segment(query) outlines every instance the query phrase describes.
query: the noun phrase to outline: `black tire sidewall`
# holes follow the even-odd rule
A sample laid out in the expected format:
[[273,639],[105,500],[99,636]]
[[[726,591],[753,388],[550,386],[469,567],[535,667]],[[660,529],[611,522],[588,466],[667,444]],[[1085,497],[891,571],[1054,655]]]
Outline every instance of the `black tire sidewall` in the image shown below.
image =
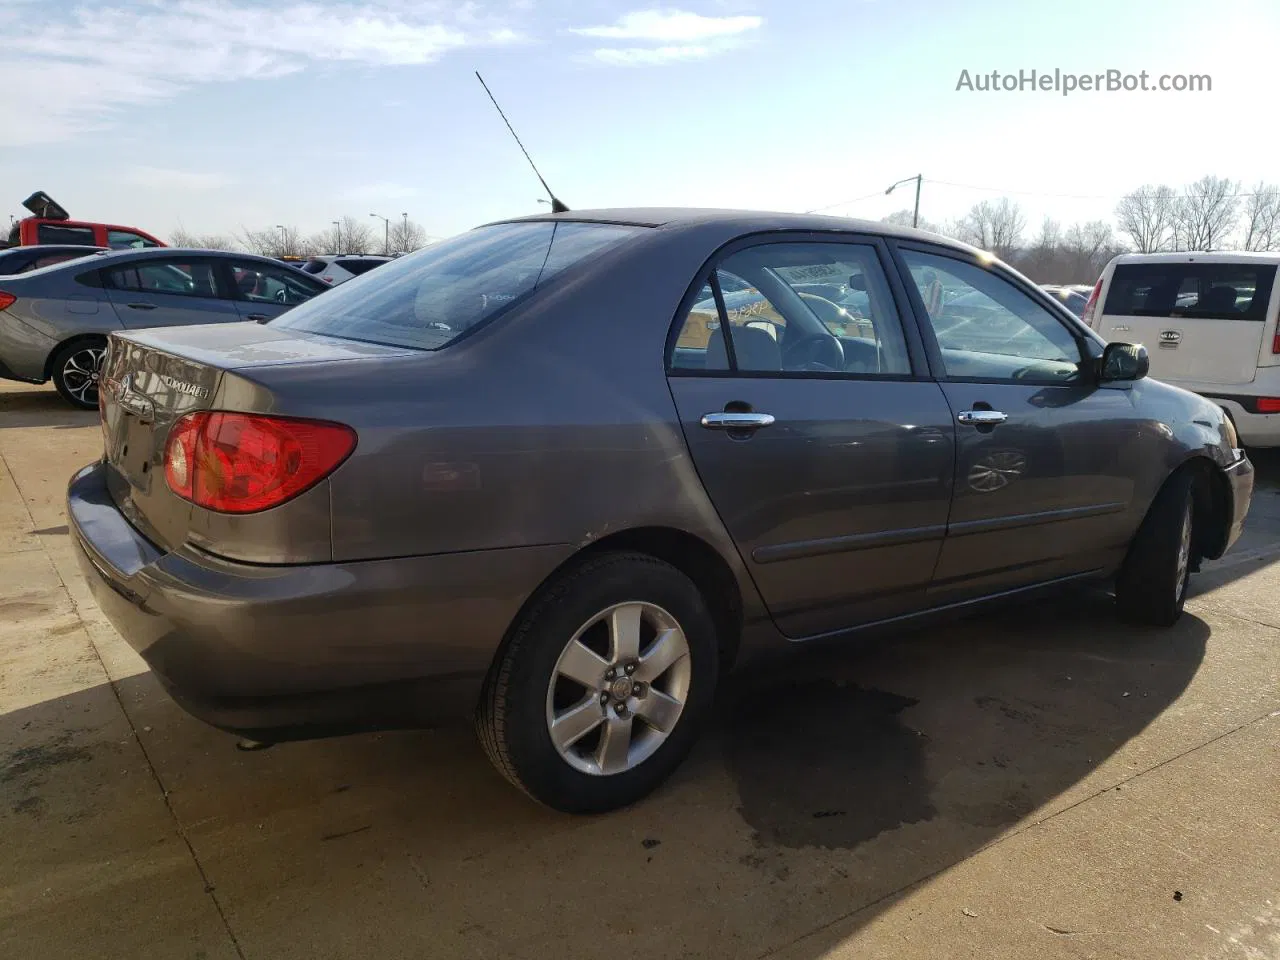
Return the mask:
[[1191,476],[1183,471],[1170,477],[1155,499],[1132,545],[1117,583],[1117,602],[1123,617],[1130,622],[1158,626],[1171,626],[1181,615],[1186,601],[1191,563],[1187,565],[1179,593],[1177,569],[1182,527],[1187,509],[1193,511],[1193,550],[1195,534]]
[[[506,754],[524,789],[541,802],[568,812],[593,812],[611,809],[639,800],[665,780],[689,752],[713,700],[719,661],[715,625],[696,586],[673,566],[647,557],[619,555],[590,564],[570,577],[562,590],[555,590],[530,613],[508,655],[512,658],[503,711]],[[692,670],[689,692],[677,726],[654,753],[634,769],[607,777],[582,773],[565,762],[554,747],[546,724],[546,697],[555,665],[568,640],[589,620],[610,606],[631,601],[654,603],[676,619],[689,645]]]
[[77,399],[66,387],[62,374],[67,358],[72,354],[84,349],[105,349],[107,343],[105,338],[83,338],[63,345],[54,354],[51,365],[51,378],[58,393],[65,401],[79,409],[90,410],[97,408],[96,396],[94,404],[86,404]]

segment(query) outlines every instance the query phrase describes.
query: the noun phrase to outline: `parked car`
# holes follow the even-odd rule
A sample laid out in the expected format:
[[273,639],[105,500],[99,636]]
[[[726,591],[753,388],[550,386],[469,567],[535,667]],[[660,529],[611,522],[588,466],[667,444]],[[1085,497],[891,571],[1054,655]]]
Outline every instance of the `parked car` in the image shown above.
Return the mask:
[[327,284],[334,285],[340,284],[391,261],[396,258],[386,256],[364,255],[324,255],[311,257],[300,267],[307,273],[318,277]]
[[1115,335],[1150,345],[1153,372],[1163,379],[1214,400],[1228,412],[1243,442],[1250,447],[1280,447],[1280,302],[1276,276],[1280,253],[1209,253],[1126,254],[1116,257],[1106,266],[1091,295],[1085,321],[1105,337]]
[[52,380],[60,395],[75,406],[92,409],[98,402],[99,369],[109,333],[118,330],[250,320],[265,321],[329,288],[305,273],[265,257],[222,252],[165,248],[152,250],[109,252],[72,260],[0,280],[0,377],[39,384]]
[[[1148,377],[1144,349],[1103,339],[1053,305],[1030,281],[974,249],[921,231],[839,218],[741,212],[609,210],[534,217],[482,226],[355,279],[266,323],[113,332],[102,387],[105,454],[70,480],[68,520],[84,573],[102,609],[183,707],[214,725],[264,742],[377,725],[420,724],[474,710],[481,741],[499,771],[537,800],[566,811],[602,811],[640,799],[676,768],[706,721],[721,672],[752,654],[816,640],[846,641],[873,624],[914,622],[1073,583],[1113,583],[1120,614],[1135,622],[1168,627],[1181,615],[1189,573],[1236,541],[1249,505],[1254,473],[1220,407]],[[865,284],[873,337],[833,334],[786,278],[786,268],[821,267]],[[981,351],[943,338],[921,292],[936,283],[987,300]],[[724,311],[720,275],[739,279],[765,299],[769,320]]]
[[16,275],[71,260],[90,256],[108,248],[73,245],[56,245],[52,244],[27,247],[17,247],[0,250],[0,276]]
[[1042,289],[1065,306],[1077,317],[1081,317],[1088,302],[1089,291],[1082,293],[1072,286],[1058,285],[1042,285]]
[[68,213],[43,192],[36,192],[22,203],[34,215],[16,221],[11,228],[6,247],[49,244],[76,245],[117,249],[135,249],[164,246],[163,242],[138,228],[114,224],[72,220]]

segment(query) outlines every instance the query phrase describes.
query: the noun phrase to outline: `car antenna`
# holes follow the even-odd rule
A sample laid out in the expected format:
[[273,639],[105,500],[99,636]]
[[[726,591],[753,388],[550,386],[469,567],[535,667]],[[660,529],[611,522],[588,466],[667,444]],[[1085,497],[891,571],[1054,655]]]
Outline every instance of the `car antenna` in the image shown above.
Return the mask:
[[553,213],[561,213],[568,212],[569,208],[555,196],[538,170],[527,151],[480,74],[476,71],[476,75],[481,84],[523,153],[551,200],[551,208]]

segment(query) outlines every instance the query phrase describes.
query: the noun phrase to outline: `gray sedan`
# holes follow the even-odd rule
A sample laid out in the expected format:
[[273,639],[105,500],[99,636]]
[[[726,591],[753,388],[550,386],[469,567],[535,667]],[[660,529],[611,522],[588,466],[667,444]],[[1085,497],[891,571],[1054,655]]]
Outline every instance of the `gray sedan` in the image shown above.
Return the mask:
[[62,397],[74,405],[90,409],[96,406],[99,369],[110,332],[162,326],[269,320],[329,287],[296,269],[259,256],[211,251],[158,248],[146,250],[102,253],[0,279],[0,377],[41,384],[51,379]]
[[[1109,585],[1126,620],[1167,627],[1181,616],[1189,574],[1236,541],[1249,506],[1254,474],[1223,411],[1208,400],[1148,378],[1142,346],[1104,342],[1034,284],[977,250],[922,232],[842,219],[740,212],[612,210],[555,214],[487,225],[364,274],[269,323],[115,332],[104,369],[103,456],[71,479],[67,511],[83,569],[102,609],[185,709],[221,728],[264,741],[470,714],[497,769],[534,798],[565,811],[603,811],[642,798],[678,766],[706,721],[722,673],[749,655],[811,642],[848,642],[868,627],[924,621],[1078,582]],[[856,326],[813,307],[815,282],[866,295]],[[943,290],[977,301],[958,313]]]

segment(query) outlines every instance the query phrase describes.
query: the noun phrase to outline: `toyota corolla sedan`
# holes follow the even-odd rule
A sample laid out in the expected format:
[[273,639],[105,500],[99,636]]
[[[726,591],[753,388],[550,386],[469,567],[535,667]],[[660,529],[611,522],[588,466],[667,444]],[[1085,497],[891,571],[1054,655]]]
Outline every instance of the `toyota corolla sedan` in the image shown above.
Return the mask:
[[[1249,505],[1254,473],[1220,407],[1149,378],[1143,346],[1104,342],[1037,286],[980,251],[921,232],[843,219],[724,211],[612,210],[557,214],[490,224],[380,267],[267,322],[119,331],[111,334],[100,393],[105,454],[71,479],[67,502],[75,544],[99,605],[181,705],[213,725],[263,742],[472,714],[485,749],[504,776],[538,800],[565,811],[602,811],[635,801],[662,783],[692,747],[725,671],[749,654],[814,641],[849,642],[869,626],[918,621],[1084,581],[1110,586],[1123,618],[1166,627],[1181,616],[1189,574],[1236,541]],[[811,291],[821,283],[866,294],[865,319],[827,325]]]

